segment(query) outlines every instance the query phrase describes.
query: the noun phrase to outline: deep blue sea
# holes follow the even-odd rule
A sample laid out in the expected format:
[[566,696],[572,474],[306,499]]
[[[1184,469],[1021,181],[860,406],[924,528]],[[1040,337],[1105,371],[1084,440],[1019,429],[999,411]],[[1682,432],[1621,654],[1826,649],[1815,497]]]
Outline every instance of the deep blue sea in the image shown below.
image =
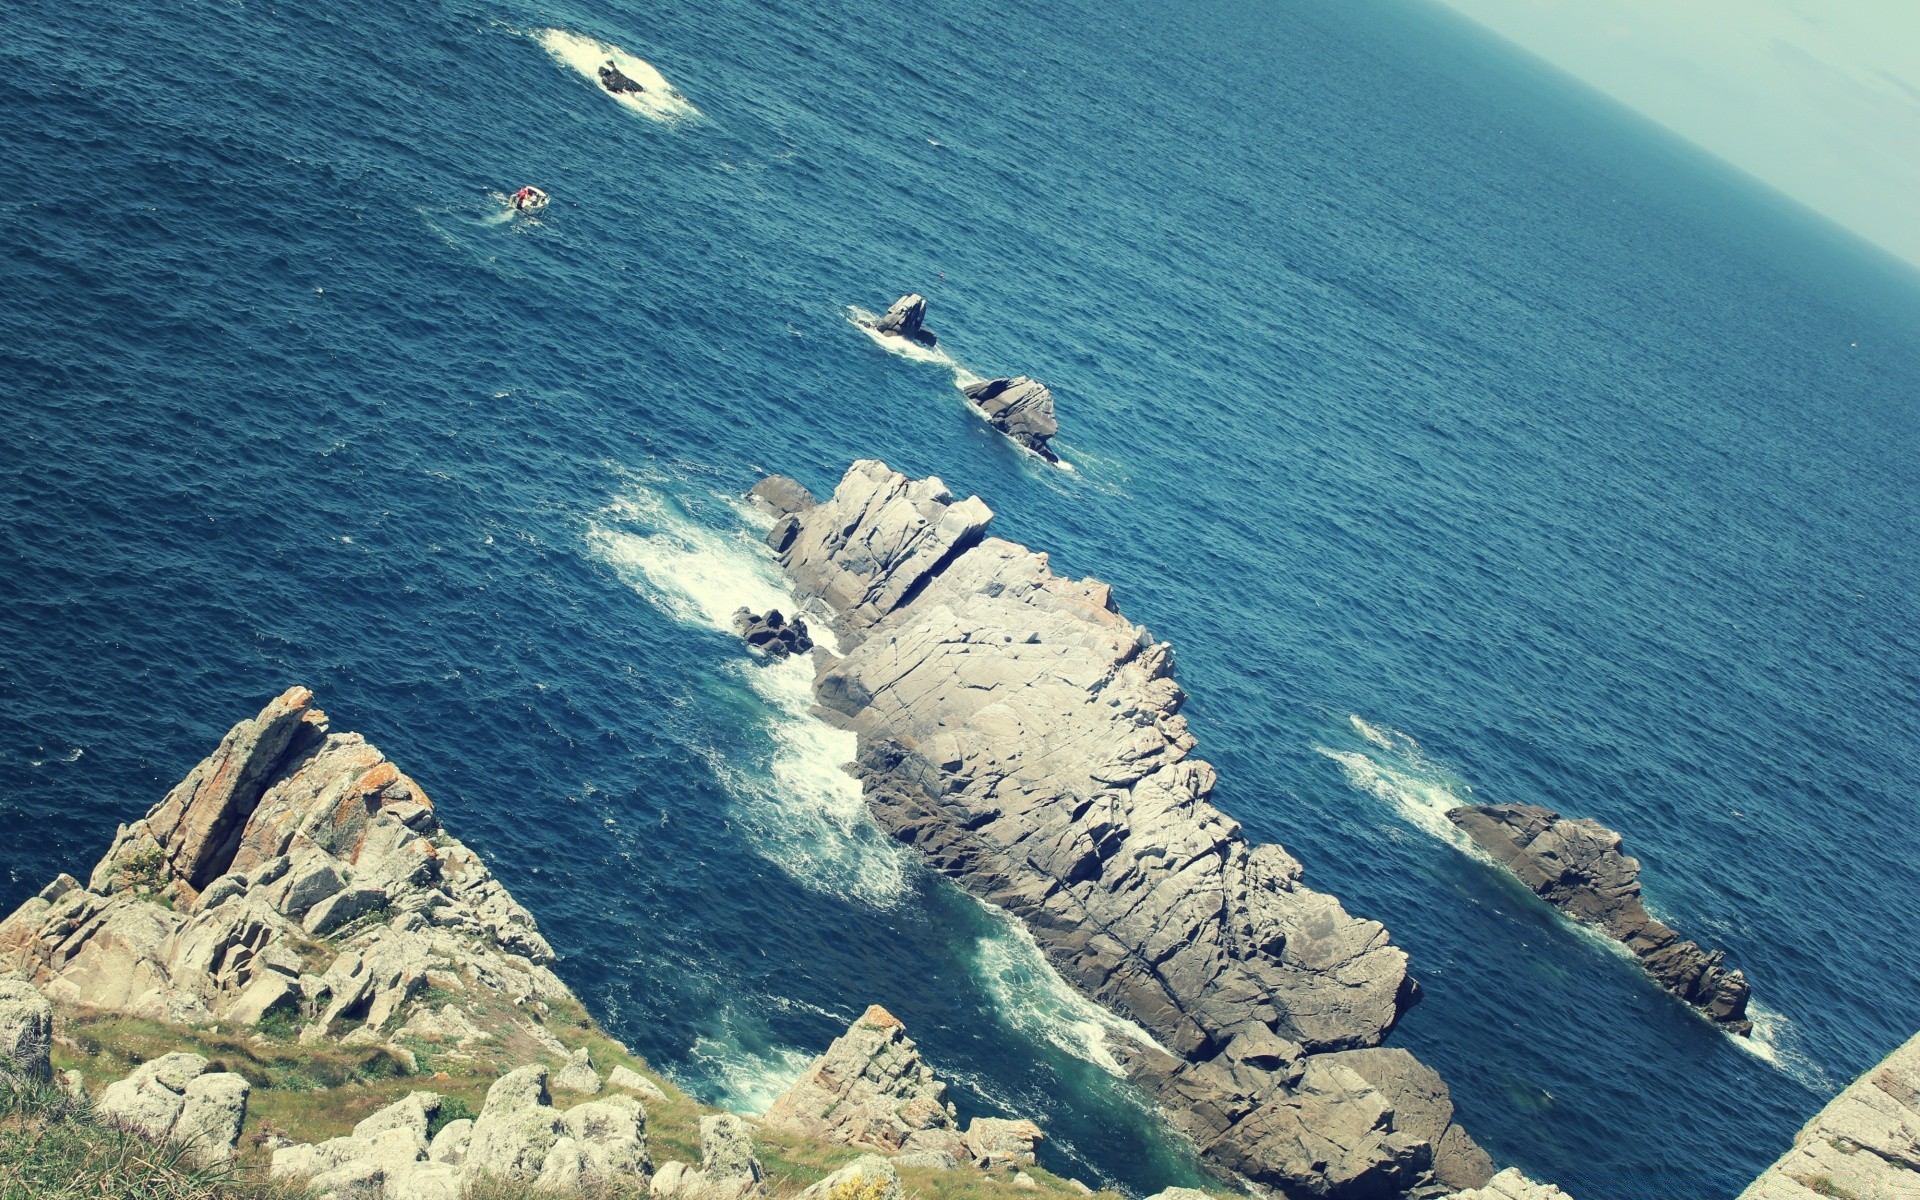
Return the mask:
[[[541,920],[570,982],[618,1034],[705,1098],[752,1110],[870,1002],[898,1012],[970,1114],[1031,1114],[1049,1129],[1048,1165],[1139,1192],[1194,1178],[1192,1161],[1089,1050],[1098,1017],[1071,1004],[1017,933],[877,836],[838,765],[848,746],[808,717],[801,673],[751,668],[724,627],[735,604],[777,597],[778,582],[734,496],[775,469],[823,490],[863,456],[984,496],[1005,534],[1114,584],[1123,611],[1173,642],[1221,805],[1406,946],[1427,996],[1395,1036],[1447,1076],[1466,1124],[1499,1158],[1593,1200],[1706,1200],[1731,1196],[1836,1088],[1920,1028],[1920,277],[1440,9],[1414,0],[635,4],[632,0],[121,4],[25,0],[0,27],[0,908],[94,859],[236,721],[294,682],[398,760]],[[1623,830],[1657,912],[1749,971],[1763,1019],[1753,1048],[1720,1034],[1460,847],[1438,814],[1462,800],[1540,802]],[[1075,473],[1048,470],[973,419],[952,384],[959,368],[1051,383]],[[952,362],[888,355],[848,321],[922,291]],[[587,79],[603,43],[670,80],[682,100],[618,103]],[[500,194],[531,182],[555,197],[538,218],[509,217]]]

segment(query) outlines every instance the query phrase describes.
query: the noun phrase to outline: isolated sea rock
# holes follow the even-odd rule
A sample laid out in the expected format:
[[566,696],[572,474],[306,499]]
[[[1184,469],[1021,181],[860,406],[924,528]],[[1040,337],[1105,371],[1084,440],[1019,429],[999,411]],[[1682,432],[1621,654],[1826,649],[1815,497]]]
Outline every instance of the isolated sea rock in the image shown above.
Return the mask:
[[1741,1193],[1736,1200],[1815,1200],[1819,1197],[1858,1197],[1864,1200],[1909,1200],[1920,1195],[1920,1035],[1915,1036],[1847,1087],[1808,1122],[1795,1137],[1793,1146]]
[[1459,1165],[1473,1161],[1438,1077],[1410,1104],[1411,1075],[1394,1059],[1328,1059],[1333,1052],[1377,1046],[1417,995],[1401,952],[1378,923],[1349,916],[1335,899],[1305,887],[1300,865],[1278,845],[1249,845],[1237,824],[1209,803],[1215,772],[1193,757],[1170,648],[1118,614],[1108,585],[1054,576],[1045,556],[985,534],[993,513],[977,498],[956,501],[938,479],[911,480],[872,460],[851,467],[830,499],[789,517],[773,541],[800,597],[830,611],[845,657],[821,663],[814,688],[821,713],[859,735],[858,773],[875,820],[945,874],[1023,922],[1054,967],[1078,990],[1141,1027],[1151,1041],[1110,1037],[1108,1049],[1212,1161],[1263,1184],[1319,1196],[1384,1196],[1433,1185],[1442,1144]]
[[1735,1034],[1749,1036],[1753,1024],[1746,1014],[1751,990],[1742,972],[1725,968],[1723,951],[1705,949],[1648,914],[1641,896],[1639,861],[1623,852],[1621,835],[1591,820],[1564,818],[1552,810],[1533,805],[1507,804],[1450,809],[1447,816],[1480,846],[1534,892],[1574,920],[1597,926],[1628,947],[1659,984]]
[[[306,1024],[306,1036],[385,1041],[387,1028],[409,1026],[431,974],[443,991],[505,996],[521,1011],[572,995],[548,967],[554,955],[535,924],[475,853],[441,828],[426,792],[356,733],[333,733],[307,688],[292,688],[228,732],[217,749],[141,819],[123,827],[85,885],[64,874],[0,923],[0,975],[29,981],[52,1001],[195,1025],[254,1026],[276,1011]],[[520,1032],[544,1047],[553,1040],[530,1016],[482,1035],[443,1003],[436,1017],[460,1039]]]
[[1047,444],[1059,431],[1052,394],[1045,385],[1023,375],[963,385],[962,391],[995,429],[1048,462],[1057,464],[1060,460]]
[[932,330],[924,326],[927,307],[927,301],[917,293],[901,296],[874,324],[875,332],[900,337],[931,347],[937,345],[938,338]]
[[755,614],[743,606],[736,610],[732,618],[735,631],[748,646],[777,661],[793,655],[809,653],[814,645],[804,620],[796,615],[790,619],[776,609],[762,615]]

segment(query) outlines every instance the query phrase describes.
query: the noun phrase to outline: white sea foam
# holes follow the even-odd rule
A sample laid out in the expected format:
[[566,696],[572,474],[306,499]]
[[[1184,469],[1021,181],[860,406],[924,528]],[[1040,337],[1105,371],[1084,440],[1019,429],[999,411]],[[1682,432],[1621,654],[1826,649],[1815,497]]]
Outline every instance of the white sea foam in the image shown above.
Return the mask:
[[1373,725],[1355,714],[1348,718],[1354,731],[1372,747],[1374,752],[1338,750],[1317,744],[1314,751],[1339,764],[1350,785],[1388,803],[1406,820],[1420,830],[1473,853],[1480,854],[1472,842],[1445,814],[1451,809],[1475,803],[1470,787],[1445,767],[1427,758],[1414,738],[1391,728]]
[[1160,1047],[1146,1030],[1108,1011],[1079,994],[1057,974],[1027,929],[995,910],[1002,930],[976,941],[974,971],[1010,1024],[1029,1036],[1042,1039],[1118,1077],[1125,1077],[1124,1070],[1107,1046],[1111,1037],[1124,1037],[1146,1046]]
[[1750,999],[1747,1016],[1754,1022],[1751,1037],[1731,1039],[1737,1046],[1809,1087],[1831,1094],[1839,1090],[1825,1070],[1802,1050],[1798,1032],[1786,1015]]
[[811,1062],[813,1056],[802,1050],[777,1044],[749,1045],[730,1027],[715,1034],[700,1036],[691,1047],[689,1057],[702,1065],[702,1073],[717,1093],[719,1106],[744,1114],[762,1114],[780,1094],[792,1085]]
[[[833,728],[812,715],[812,663],[803,657],[776,663],[753,663],[743,655],[733,664],[762,704],[759,719],[773,749],[766,763],[752,762],[708,746],[702,753],[737,807],[733,817],[759,851],[805,885],[830,894],[855,896],[875,906],[890,906],[908,891],[908,852],[886,836],[871,821],[858,784],[843,768],[858,755],[855,735]],[[733,610],[744,605],[759,613],[775,608],[792,614],[797,608],[755,526],[741,520],[738,508],[715,524],[700,521],[667,492],[640,482],[603,511],[586,534],[590,551],[609,564],[648,601],[680,622],[730,633]],[[813,622],[814,638],[830,650],[835,644],[823,622]]]
[[[556,61],[578,72],[603,94],[634,111],[655,121],[670,123],[700,116],[699,110],[646,60],[630,54],[615,45],[551,27],[533,35]],[[610,58],[620,72],[641,85],[645,90],[640,93],[609,93],[600,85],[598,71]]]
[[84,755],[84,748],[76,747],[66,753],[43,759],[29,759],[30,766],[36,769],[50,764],[71,764],[77,762]]

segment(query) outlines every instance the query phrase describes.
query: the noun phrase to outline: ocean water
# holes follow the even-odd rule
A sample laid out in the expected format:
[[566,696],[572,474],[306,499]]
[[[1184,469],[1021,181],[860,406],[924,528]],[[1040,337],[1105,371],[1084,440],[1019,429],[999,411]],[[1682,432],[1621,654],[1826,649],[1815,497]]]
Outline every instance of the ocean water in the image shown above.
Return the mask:
[[[237,720],[295,681],[401,763],[543,923],[567,979],[618,1034],[704,1097],[753,1110],[870,1002],[898,1012],[970,1114],[1030,1114],[1049,1128],[1048,1165],[1140,1192],[1196,1178],[1192,1157],[1106,1068],[1104,1015],[1073,1004],[1015,929],[921,869],[865,821],[840,737],[807,717],[804,671],[750,665],[725,628],[732,607],[782,596],[738,493],[772,469],[823,489],[868,455],[986,498],[1004,533],[1113,583],[1124,611],[1174,643],[1221,805],[1406,946],[1427,996],[1395,1036],[1449,1078],[1464,1122],[1498,1157],[1593,1200],[1708,1200],[1737,1192],[1833,1090],[1919,1028],[1920,422],[1920,278],[1438,9],[1418,3],[974,3],[645,6],[623,0],[307,6],[223,0],[150,8],[29,0],[0,16],[0,563],[0,906],[88,864]],[[1542,802],[1623,830],[1657,912],[1748,970],[1763,1018],[1752,1047],[1721,1035],[1465,850],[1439,815],[1462,800]],[[973,419],[951,384],[958,374],[1032,373],[1056,389],[1071,473],[1048,470]],[[910,289],[926,293],[947,357],[888,355],[848,320]],[[601,54],[674,89],[615,101],[587,77]],[[555,197],[537,220],[509,216],[501,197],[530,182]]]

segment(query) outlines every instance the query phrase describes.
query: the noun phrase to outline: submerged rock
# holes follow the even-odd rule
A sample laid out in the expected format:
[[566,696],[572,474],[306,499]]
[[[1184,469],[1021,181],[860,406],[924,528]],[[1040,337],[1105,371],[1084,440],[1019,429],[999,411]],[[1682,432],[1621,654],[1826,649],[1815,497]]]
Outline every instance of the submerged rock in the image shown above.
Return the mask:
[[1705,949],[1647,913],[1641,895],[1638,860],[1623,853],[1621,835],[1591,820],[1566,818],[1539,805],[1507,804],[1456,808],[1448,812],[1448,818],[1534,892],[1573,919],[1596,926],[1627,946],[1662,986],[1735,1034],[1749,1036],[1753,1024],[1746,1014],[1751,990],[1742,972],[1725,968],[1723,951]]
[[1365,1198],[1433,1187],[1444,1161],[1453,1187],[1479,1185],[1491,1171],[1456,1124],[1444,1083],[1408,1068],[1410,1055],[1340,1058],[1336,1052],[1376,1046],[1417,996],[1403,955],[1378,923],[1349,916],[1336,899],[1305,887],[1300,865],[1279,845],[1254,845],[1209,800],[1215,772],[1193,757],[1170,648],[1118,614],[1107,584],[1054,576],[1045,556],[985,534],[993,513],[977,497],[957,502],[937,479],[910,480],[876,461],[854,463],[829,500],[789,517],[773,542],[799,594],[828,608],[846,656],[822,663],[815,685],[822,713],[859,735],[858,773],[875,820],[963,886],[1021,920],[1068,984],[1141,1027],[1150,1040],[1111,1038],[1107,1047],[1212,1161],[1262,1184],[1307,1194]]
[[962,391],[994,428],[1025,448],[1054,464],[1060,461],[1047,443],[1059,432],[1052,394],[1046,386],[1026,376],[1016,376],[963,385]]
[[797,616],[789,620],[778,610],[771,610],[763,616],[752,613],[750,609],[743,607],[734,612],[733,624],[737,633],[748,646],[775,660],[782,660],[794,654],[804,654],[812,650],[814,644],[809,635],[805,621]]
[[901,296],[874,324],[875,332],[905,338],[929,347],[937,345],[938,338],[932,330],[923,326],[928,303],[918,293]]

